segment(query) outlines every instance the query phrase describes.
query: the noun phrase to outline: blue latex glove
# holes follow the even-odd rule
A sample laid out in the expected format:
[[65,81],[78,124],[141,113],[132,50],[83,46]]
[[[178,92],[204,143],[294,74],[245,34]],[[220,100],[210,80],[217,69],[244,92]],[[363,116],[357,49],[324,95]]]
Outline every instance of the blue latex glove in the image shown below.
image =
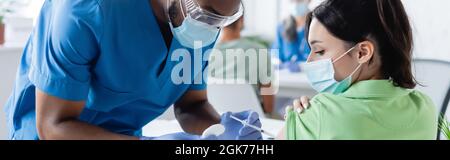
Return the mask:
[[277,64],[276,69],[281,70],[285,69],[286,68],[285,63],[282,63],[278,65]]
[[198,135],[193,135],[183,132],[179,132],[181,133],[176,133],[165,135],[158,137],[140,137],[140,140],[216,140],[219,138],[213,135],[206,137],[202,137]]
[[243,112],[237,113],[232,113],[230,112],[226,113],[221,116],[221,124],[225,126],[225,132],[217,138],[221,140],[262,140],[262,136],[261,132],[257,130],[247,126],[245,126],[241,123],[231,118],[230,115],[232,115],[253,125],[259,127],[263,126],[262,125],[260,121],[259,117],[257,113],[252,111],[247,111]]
[[286,65],[290,72],[295,73],[297,73],[301,71],[299,63],[295,62],[287,62],[287,63]]

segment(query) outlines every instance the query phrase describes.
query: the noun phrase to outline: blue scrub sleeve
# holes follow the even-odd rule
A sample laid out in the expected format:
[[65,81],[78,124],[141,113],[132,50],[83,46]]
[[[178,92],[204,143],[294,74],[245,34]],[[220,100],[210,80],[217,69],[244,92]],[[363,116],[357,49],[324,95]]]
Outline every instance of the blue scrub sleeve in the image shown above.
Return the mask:
[[[33,52],[32,65],[29,74],[30,81],[40,90],[48,94],[65,100],[78,101],[86,100],[89,92],[91,76],[91,67],[99,53],[99,41],[101,34],[101,13],[97,3],[86,1],[80,1],[80,3],[67,3],[61,0],[60,4],[51,4],[58,5],[58,10],[53,12],[51,16],[51,20],[45,19],[50,16],[41,16],[38,22],[35,32],[37,38],[33,40],[33,45],[40,45],[33,47],[37,49]],[[44,12],[40,14],[50,14]]]

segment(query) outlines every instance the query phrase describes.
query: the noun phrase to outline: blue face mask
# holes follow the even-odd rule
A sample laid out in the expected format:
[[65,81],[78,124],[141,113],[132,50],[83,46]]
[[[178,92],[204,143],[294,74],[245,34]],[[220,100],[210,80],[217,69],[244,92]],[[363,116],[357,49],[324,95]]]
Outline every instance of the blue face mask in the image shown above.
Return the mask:
[[355,48],[355,46],[334,61],[330,59],[321,60],[313,62],[306,63],[303,67],[307,75],[308,80],[313,88],[320,93],[327,93],[338,94],[342,93],[348,89],[351,85],[352,81],[352,76],[357,72],[362,65],[361,63],[348,77],[343,80],[339,82],[335,79],[335,72],[333,64],[349,53],[349,52]]
[[[194,19],[193,19],[189,16],[187,16],[182,23],[182,25],[178,27],[174,28],[172,23],[169,23],[171,29],[175,38],[177,39],[180,44],[184,46],[189,48],[194,49],[194,47],[201,48],[210,45],[215,42],[220,31],[220,29],[198,21]],[[203,42],[198,46],[194,46],[194,42]]]
[[309,12],[308,3],[304,2],[299,2],[301,3],[295,3],[292,8],[291,11],[293,16],[304,16]]

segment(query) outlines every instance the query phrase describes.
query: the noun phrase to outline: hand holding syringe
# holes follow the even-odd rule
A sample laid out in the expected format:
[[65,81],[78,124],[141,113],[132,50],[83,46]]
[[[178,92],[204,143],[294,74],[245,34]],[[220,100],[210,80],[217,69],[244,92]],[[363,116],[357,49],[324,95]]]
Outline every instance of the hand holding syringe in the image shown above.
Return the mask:
[[276,137],[275,135],[265,131],[265,130],[262,129],[256,126],[250,124],[232,115],[230,117],[235,120],[241,123],[245,126],[247,126],[252,128],[256,130],[261,132],[261,133],[266,135],[270,137],[270,138],[274,138]]

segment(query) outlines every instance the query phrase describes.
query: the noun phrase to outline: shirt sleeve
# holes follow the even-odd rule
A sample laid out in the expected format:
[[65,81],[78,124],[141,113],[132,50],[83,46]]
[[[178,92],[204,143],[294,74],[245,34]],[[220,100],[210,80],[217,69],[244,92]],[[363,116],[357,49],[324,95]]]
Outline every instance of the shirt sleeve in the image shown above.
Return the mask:
[[47,7],[47,11],[43,11],[40,17],[33,37],[34,47],[29,76],[30,81],[40,90],[50,95],[67,100],[78,101],[86,100],[89,91],[91,76],[91,70],[95,60],[99,53],[99,48],[101,13],[97,2],[92,0],[75,0],[73,1],[67,1],[47,2],[44,6],[43,10]]
[[286,121],[286,138],[289,140],[320,140],[321,122],[321,104],[317,102],[314,98],[310,103],[309,109],[305,110],[303,113],[299,114],[293,110],[289,110],[286,114],[287,114]]

